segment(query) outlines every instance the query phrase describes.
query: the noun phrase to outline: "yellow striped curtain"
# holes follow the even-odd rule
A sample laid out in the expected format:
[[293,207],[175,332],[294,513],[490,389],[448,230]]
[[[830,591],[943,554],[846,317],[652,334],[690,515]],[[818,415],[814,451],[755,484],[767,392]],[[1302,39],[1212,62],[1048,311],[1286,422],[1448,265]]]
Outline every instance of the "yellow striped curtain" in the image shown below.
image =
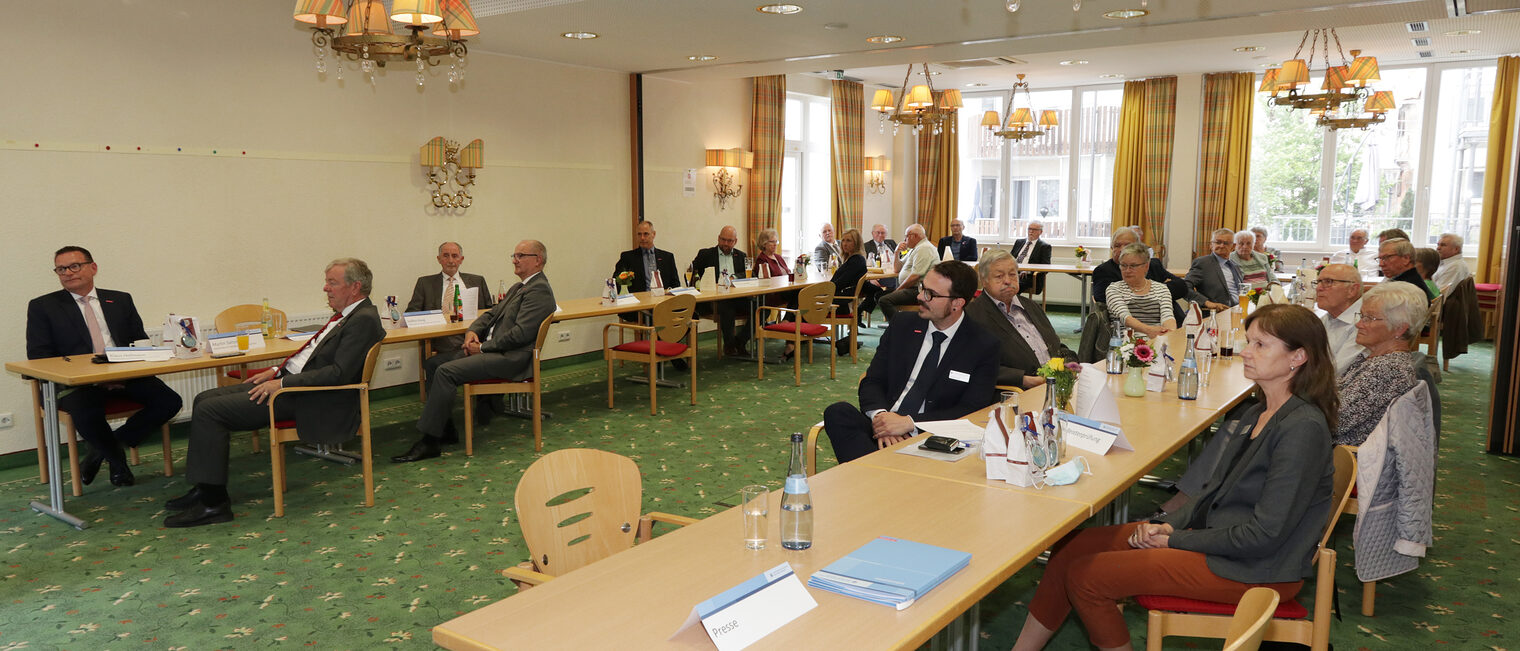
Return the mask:
[[863,196],[863,87],[862,83],[845,80],[833,80],[832,85],[832,128],[831,151],[833,162],[831,169],[833,192],[833,222],[837,232],[842,233],[846,230],[861,227]]
[[1237,231],[1247,227],[1247,203],[1255,77],[1253,72],[1208,74],[1204,78],[1204,98],[1197,207],[1197,223],[1193,256],[1201,256],[1208,251],[1212,232],[1222,227]]
[[[951,114],[940,134],[926,126],[918,133],[918,158],[917,165],[918,187],[916,222],[923,226],[931,241],[949,234],[949,223],[955,216],[957,208],[958,166],[958,135],[949,129],[958,121],[958,110],[948,109]],[[936,104],[940,103],[941,93],[937,90],[934,97]]]
[[1176,77],[1162,77],[1149,80],[1126,82],[1122,105],[1114,177],[1112,228],[1142,225],[1147,245],[1155,249],[1158,256],[1165,256],[1164,237],[1175,123]]
[[751,149],[754,155],[753,167],[750,173],[747,210],[748,236],[752,252],[755,237],[762,229],[779,227],[781,204],[781,175],[785,151],[785,105],[786,83],[784,74],[753,78]]
[[1476,281],[1483,283],[1502,283],[1504,252],[1508,219],[1510,180],[1514,178],[1516,135],[1514,128],[1516,119],[1517,87],[1520,83],[1520,56],[1499,57],[1492,102],[1478,246],[1479,250]]

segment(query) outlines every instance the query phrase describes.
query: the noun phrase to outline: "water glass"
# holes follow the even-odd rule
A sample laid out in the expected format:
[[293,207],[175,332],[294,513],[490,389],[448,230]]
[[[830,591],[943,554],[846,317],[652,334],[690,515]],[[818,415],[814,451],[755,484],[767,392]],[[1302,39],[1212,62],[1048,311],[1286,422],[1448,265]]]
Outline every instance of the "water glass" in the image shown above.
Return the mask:
[[767,536],[767,528],[769,504],[769,489],[763,485],[749,485],[741,488],[741,508],[743,516],[744,535],[745,547],[752,550],[759,550],[764,549]]
[[1020,392],[1014,391],[1002,391],[1000,398],[1000,405],[1004,408],[1004,412],[1011,417],[1019,413],[1019,400]]

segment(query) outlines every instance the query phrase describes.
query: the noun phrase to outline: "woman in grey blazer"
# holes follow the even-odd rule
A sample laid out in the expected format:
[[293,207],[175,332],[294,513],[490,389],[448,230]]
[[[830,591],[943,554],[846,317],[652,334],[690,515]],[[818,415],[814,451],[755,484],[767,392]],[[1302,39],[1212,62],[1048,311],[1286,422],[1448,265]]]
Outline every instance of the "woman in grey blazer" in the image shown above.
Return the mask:
[[1235,414],[1222,425],[1221,436],[1229,436],[1201,494],[1176,513],[1151,522],[1091,528],[1075,532],[1059,542],[1034,597],[1014,651],[1041,649],[1074,608],[1086,627],[1091,644],[1103,649],[1130,649],[1130,636],[1116,602],[1143,593],[1234,603],[1251,587],[1262,586],[1276,590],[1284,600],[1294,598],[1311,570],[1311,557],[1328,521],[1334,473],[1330,437],[1338,407],[1334,371],[1323,326],[1310,310],[1294,305],[1268,305],[1246,318],[1248,344],[1241,353],[1246,377],[1256,382],[1258,403]]

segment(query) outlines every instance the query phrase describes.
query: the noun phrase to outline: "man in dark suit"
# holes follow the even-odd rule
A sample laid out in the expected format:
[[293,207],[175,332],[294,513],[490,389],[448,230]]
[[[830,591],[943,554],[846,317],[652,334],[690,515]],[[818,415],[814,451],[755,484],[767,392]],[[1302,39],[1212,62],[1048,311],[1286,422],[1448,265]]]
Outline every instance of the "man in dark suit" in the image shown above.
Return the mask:
[[846,402],[835,402],[824,411],[825,428],[839,462],[847,462],[917,434],[915,422],[959,418],[995,402],[998,360],[987,352],[998,347],[997,339],[964,316],[964,308],[976,290],[976,273],[960,261],[935,264],[919,285],[919,313],[904,312],[894,316],[881,340],[879,353],[874,357],[858,389],[859,407]]
[[1211,253],[1193,260],[1185,279],[1192,289],[1191,300],[1200,303],[1204,309],[1215,311],[1227,310],[1235,305],[1244,283],[1241,269],[1229,256],[1234,247],[1233,230],[1221,227],[1211,234]]
[[[373,277],[366,263],[354,258],[339,258],[326,266],[324,290],[330,307],[335,313],[329,322],[283,363],[250,377],[241,384],[204,391],[194,398],[186,475],[193,488],[187,493],[166,503],[166,509],[180,512],[165,519],[164,525],[171,528],[192,527],[231,521],[233,513],[227,489],[230,433],[269,426],[269,409],[265,404],[275,392],[286,387],[334,386],[361,382],[368,351],[385,337],[375,305],[369,299]],[[274,403],[274,418],[295,421],[300,440],[326,444],[338,444],[354,436],[362,421],[357,390],[337,392],[297,393],[279,397]]]
[[651,275],[657,271],[663,287],[668,288],[681,286],[681,281],[675,266],[673,255],[669,252],[655,248],[655,229],[651,221],[647,220],[639,223],[635,232],[637,247],[622,253],[614,269],[614,276],[626,270],[634,273],[630,289],[634,292],[649,291]]
[[960,219],[954,219],[949,223],[952,235],[940,238],[938,242],[938,254],[942,260],[947,249],[951,252],[952,259],[967,262],[976,262],[978,255],[976,239],[963,235],[964,225]]
[[1044,379],[1034,372],[1053,357],[1076,358],[1076,354],[1061,342],[1046,316],[1035,301],[1019,296],[1019,275],[1017,263],[1010,253],[994,248],[977,263],[977,271],[981,279],[982,293],[967,305],[966,314],[971,320],[1000,341],[997,384],[1028,389],[1043,383]]
[[[1010,252],[1018,264],[1050,264],[1052,257],[1052,246],[1042,239],[1043,223],[1038,220],[1031,220],[1027,226],[1027,237],[1017,239]],[[1021,288],[1032,288],[1035,295],[1045,292],[1045,273],[1024,272],[1018,280]]]
[[879,262],[884,255],[896,253],[897,243],[887,237],[887,228],[882,224],[877,224],[872,227],[872,238],[864,243],[864,254],[869,257],[874,255]]
[[[744,278],[747,267],[745,253],[735,247],[738,241],[736,231],[733,226],[724,226],[720,231],[716,246],[699,250],[691,264],[693,272],[692,283],[696,284],[709,269],[719,278],[725,270],[733,278]],[[725,349],[725,354],[737,356],[743,352],[750,336],[747,325],[743,330],[736,330],[735,323],[737,315],[748,313],[749,299],[730,299],[728,300],[699,303],[697,309],[703,314],[716,314]]]
[[[427,310],[443,310],[445,314],[450,314],[453,308],[453,298],[457,292],[462,295],[464,289],[473,288],[477,290],[477,308],[482,311],[492,307],[494,300],[486,281],[482,276],[458,271],[464,260],[461,246],[454,242],[446,242],[439,246],[437,259],[442,273],[423,276],[417,279],[412,295],[405,309],[406,313]],[[463,335],[452,335],[431,340],[435,354],[459,350],[463,343]]]
[[[864,254],[869,259],[874,256],[876,263],[884,268],[890,267],[882,262],[886,255],[895,255],[897,243],[887,237],[887,230],[884,224],[876,224],[871,229],[872,238],[864,243]],[[877,304],[878,298],[896,288],[898,281],[894,278],[874,279],[867,282],[880,290],[862,293],[861,313],[859,317],[860,323],[864,323],[864,315],[874,310]]]
[[1383,242],[1379,247],[1377,260],[1385,282],[1406,282],[1419,288],[1426,297],[1427,302],[1433,300],[1434,296],[1413,264],[1414,248],[1408,239],[1392,238]]
[[391,458],[396,463],[412,462],[440,456],[442,443],[455,429],[451,419],[457,387],[472,381],[496,379],[519,381],[530,378],[532,358],[540,325],[557,309],[554,295],[543,269],[547,260],[547,251],[543,244],[535,240],[524,240],[516,245],[512,256],[514,271],[521,281],[509,289],[504,300],[474,321],[465,335],[465,356],[430,368],[427,400],[416,427],[424,436],[405,453]]
[[[89,251],[79,246],[65,246],[55,253],[54,270],[63,289],[30,300],[27,312],[26,342],[28,359],[101,354],[106,347],[124,347],[148,337],[129,293],[96,288],[93,280],[99,268]],[[115,384],[78,386],[57,400],[58,408],[69,414],[79,435],[89,443],[90,450],[80,467],[80,478],[83,484],[92,484],[103,462],[110,461],[112,485],[129,486],[135,482],[121,446],[134,447],[179,412],[183,400],[157,377],[146,377]],[[142,408],[113,433],[107,421],[104,405],[114,396],[142,404]]]
[[826,265],[831,256],[836,258],[842,263],[844,259],[839,242],[836,238],[835,230],[832,223],[825,222],[820,231],[820,242],[814,247],[812,255],[814,263]]

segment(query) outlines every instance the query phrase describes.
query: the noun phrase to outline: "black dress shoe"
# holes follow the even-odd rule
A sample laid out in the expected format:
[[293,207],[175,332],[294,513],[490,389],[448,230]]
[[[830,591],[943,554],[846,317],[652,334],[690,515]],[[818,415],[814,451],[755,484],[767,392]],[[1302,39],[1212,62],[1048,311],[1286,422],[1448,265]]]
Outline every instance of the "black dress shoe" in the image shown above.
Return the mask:
[[689,363],[684,359],[678,358],[671,360],[672,367],[677,371],[683,372],[689,370]]
[[171,528],[183,528],[200,526],[231,521],[234,517],[229,501],[215,506],[207,506],[198,502],[182,512],[164,519],[164,526]]
[[[457,430],[450,419],[446,424],[443,432],[438,441],[443,444],[458,444],[460,441]],[[484,427],[479,421],[477,417],[477,425]]]
[[165,504],[165,509],[173,511],[183,511],[197,505],[201,504],[202,491],[198,484],[192,487],[187,493],[179,497],[168,500]]
[[91,450],[80,463],[80,479],[83,485],[90,485],[96,477],[105,459],[103,455],[98,452]]
[[413,445],[407,453],[391,457],[392,463],[406,463],[439,457],[441,453],[438,444],[433,442],[432,439],[424,437]]
[[[493,397],[500,398],[500,396],[478,396],[476,400],[474,411],[474,426],[482,428],[487,427],[494,418],[496,412],[489,399]],[[453,444],[458,442],[457,432],[448,432],[453,434]],[[448,437],[446,432],[445,442],[449,442]]]
[[112,485],[120,487],[131,486],[135,484],[135,476],[131,471],[129,466],[124,460],[119,463],[114,462],[110,464],[111,468],[110,473],[110,481]]

